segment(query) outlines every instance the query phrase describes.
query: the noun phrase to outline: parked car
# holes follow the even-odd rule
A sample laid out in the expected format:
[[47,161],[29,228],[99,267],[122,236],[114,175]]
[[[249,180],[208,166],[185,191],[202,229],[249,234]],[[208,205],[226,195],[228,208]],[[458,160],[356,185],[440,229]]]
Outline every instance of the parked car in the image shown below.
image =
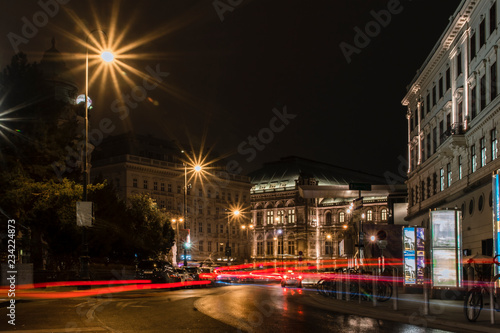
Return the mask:
[[175,269],[176,273],[180,276],[182,282],[194,281],[194,280],[191,274],[184,268],[177,268]]
[[200,280],[199,275],[201,271],[200,272],[200,268],[193,266],[187,266],[189,267],[185,267],[185,269],[187,272],[187,273],[191,275],[194,281],[196,281]]
[[303,277],[299,274],[294,272],[290,269],[288,272],[284,274],[282,279],[281,282],[281,286],[284,287],[291,286],[295,286],[299,288],[302,288],[302,281]]
[[210,281],[210,285],[213,285],[215,282],[217,275],[216,270],[215,270],[211,267],[204,267],[200,268],[200,273],[198,274],[199,280],[204,281]]
[[138,263],[136,269],[136,278],[141,279],[145,279],[150,280],[155,283],[163,283],[178,282],[179,278],[174,269],[168,262],[151,260],[143,260]]

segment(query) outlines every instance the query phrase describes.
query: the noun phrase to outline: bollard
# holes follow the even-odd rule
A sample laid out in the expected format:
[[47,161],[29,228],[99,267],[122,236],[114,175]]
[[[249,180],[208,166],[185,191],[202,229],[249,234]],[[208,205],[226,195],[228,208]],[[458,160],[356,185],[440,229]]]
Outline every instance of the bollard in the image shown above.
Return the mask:
[[372,294],[373,306],[376,307],[377,305],[377,300],[376,298],[377,294],[376,290],[377,286],[377,280],[376,282],[377,276],[377,268],[373,269],[372,282]]
[[346,288],[345,287],[346,295],[346,301],[349,302],[350,300],[350,276],[349,272],[346,276],[345,284]]
[[[358,276],[358,303],[361,304],[361,279],[362,275],[360,273]],[[364,275],[363,276],[364,278]]]
[[396,268],[394,268],[393,273],[393,308],[396,312],[398,309],[398,280],[398,269]]
[[494,294],[495,290],[494,285],[494,279],[490,284],[489,290],[490,296],[490,320],[491,324],[495,324],[495,309]]
[[335,281],[336,285],[337,300],[342,300],[342,278],[343,274],[338,274],[336,282]]
[[428,282],[429,284],[428,277],[428,269],[426,266],[425,270],[424,281],[423,289],[424,303],[424,309],[423,311],[424,315],[429,315],[429,287]]

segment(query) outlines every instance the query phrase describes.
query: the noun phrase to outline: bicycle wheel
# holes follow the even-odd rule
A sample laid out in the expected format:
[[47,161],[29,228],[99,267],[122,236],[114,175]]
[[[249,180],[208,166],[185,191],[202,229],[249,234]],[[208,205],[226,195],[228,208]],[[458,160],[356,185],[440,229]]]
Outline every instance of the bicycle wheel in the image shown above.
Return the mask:
[[392,296],[393,290],[392,284],[385,282],[379,282],[377,286],[377,301],[382,302],[388,301]]
[[483,302],[481,290],[478,286],[468,291],[466,294],[464,302],[464,313],[468,320],[472,322],[476,321],[480,313],[483,306]]

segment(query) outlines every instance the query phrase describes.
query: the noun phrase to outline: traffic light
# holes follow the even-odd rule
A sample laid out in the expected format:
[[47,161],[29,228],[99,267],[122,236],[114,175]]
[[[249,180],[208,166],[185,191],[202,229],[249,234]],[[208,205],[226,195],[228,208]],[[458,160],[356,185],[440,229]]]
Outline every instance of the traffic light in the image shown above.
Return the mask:
[[190,242],[186,242],[185,241],[184,246],[186,250],[189,249],[190,249],[191,245],[191,243]]

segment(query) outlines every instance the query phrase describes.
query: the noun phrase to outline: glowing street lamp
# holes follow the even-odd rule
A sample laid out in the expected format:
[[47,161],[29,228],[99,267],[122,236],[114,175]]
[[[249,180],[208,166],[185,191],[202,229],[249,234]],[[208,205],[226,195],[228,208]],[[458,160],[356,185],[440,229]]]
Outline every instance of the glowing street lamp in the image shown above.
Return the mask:
[[228,266],[230,262],[231,250],[231,249],[229,245],[230,241],[230,219],[232,214],[234,218],[240,215],[240,211],[239,210],[235,210],[231,212],[230,210],[226,209],[228,217],[227,234],[227,240],[225,253],[227,257]]
[[114,59],[114,54],[112,52],[108,51],[103,51],[101,54],[101,58],[106,62],[112,62]]
[[[85,45],[86,45],[85,79],[85,134],[84,157],[84,161],[83,170],[84,174],[83,185],[83,196],[82,201],[87,203],[87,188],[89,180],[88,159],[88,136],[89,130],[88,113],[89,105],[88,101],[89,91],[89,82],[88,78],[89,66],[88,59],[89,61],[89,37],[95,32],[100,32],[106,36],[106,34],[103,30],[96,29],[87,34]],[[88,247],[86,231],[87,226],[83,226],[83,254],[81,260],[81,278],[84,280],[90,280],[88,268]],[[112,61],[114,57],[111,52],[107,51],[104,59],[107,62]]]
[[282,266],[283,268],[284,254],[284,240],[283,242],[284,233],[282,229],[278,229],[277,231],[280,236],[281,234],[281,256]]
[[326,237],[328,239],[330,243],[330,246],[331,258],[333,262],[333,244],[332,235],[328,234]]
[[[187,170],[188,164],[184,162],[184,205],[183,214],[184,228],[186,231],[187,227],[187,185],[188,187],[187,180]],[[186,240],[184,244],[184,267],[187,267],[187,249],[189,245],[186,238]],[[198,173],[199,172],[201,172],[202,168],[200,165],[193,166],[193,170]]]

